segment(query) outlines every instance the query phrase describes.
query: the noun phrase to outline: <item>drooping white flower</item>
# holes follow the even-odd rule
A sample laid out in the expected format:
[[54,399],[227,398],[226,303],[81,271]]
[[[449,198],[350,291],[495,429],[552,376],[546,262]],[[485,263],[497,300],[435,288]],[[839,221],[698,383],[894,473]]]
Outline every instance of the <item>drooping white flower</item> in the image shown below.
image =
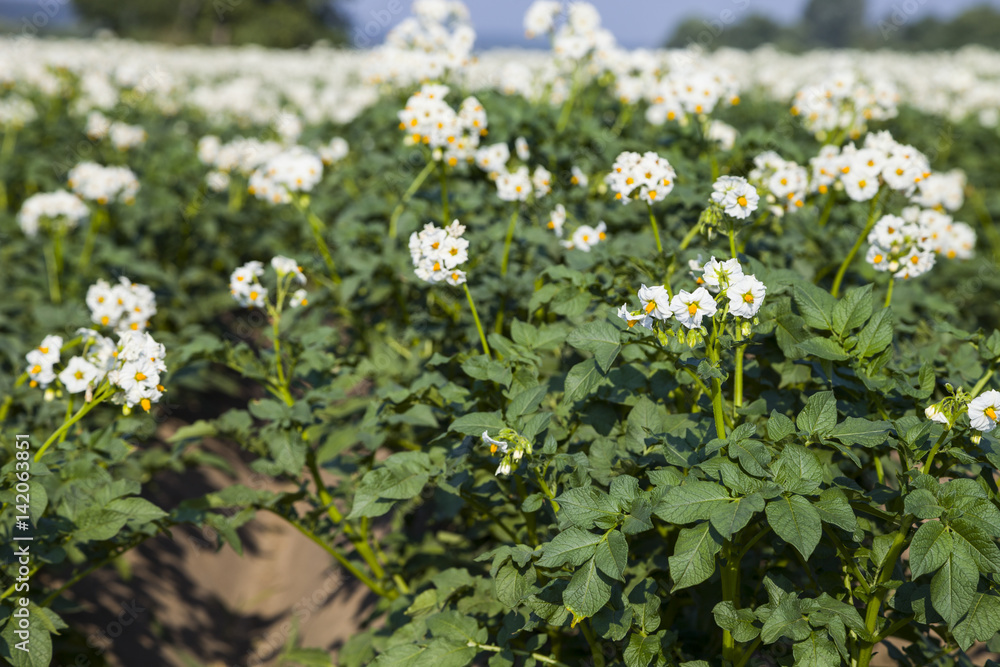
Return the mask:
[[648,287],[644,283],[638,291],[638,297],[642,305],[642,312],[658,320],[665,320],[669,318],[673,315],[671,308],[671,298],[664,285]]
[[702,267],[702,276],[704,283],[711,292],[716,293],[741,279],[744,275],[742,267],[737,258],[733,258],[720,263],[714,256]]
[[626,304],[623,304],[617,312],[618,317],[625,321],[630,329],[637,324],[652,331],[654,319],[644,311],[630,312]]
[[496,454],[499,450],[499,453],[504,454],[507,452],[509,446],[508,442],[492,438],[488,435],[488,431],[484,430],[481,438],[489,447],[491,454]]

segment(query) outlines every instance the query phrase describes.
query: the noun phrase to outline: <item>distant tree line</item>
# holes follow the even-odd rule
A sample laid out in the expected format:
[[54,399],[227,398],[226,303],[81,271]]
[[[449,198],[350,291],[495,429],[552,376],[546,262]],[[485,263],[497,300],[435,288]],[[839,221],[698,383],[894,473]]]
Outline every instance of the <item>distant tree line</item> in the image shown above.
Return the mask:
[[108,28],[123,37],[181,43],[234,44],[254,43],[266,46],[288,48],[309,45],[321,39],[341,44],[345,39],[347,22],[331,0],[73,0],[73,5],[82,20],[84,30],[88,33],[97,28]]
[[947,20],[927,16],[920,18],[916,16],[929,0],[898,0],[890,13],[871,25],[866,22],[865,0],[811,0],[797,24],[783,25],[760,13],[743,14],[742,10],[749,8],[749,0],[732,0],[734,6],[711,18],[689,18],[679,26],[666,44],[669,48],[680,48],[698,44],[708,49],[724,47],[752,49],[765,44],[771,44],[782,50],[797,52],[813,49],[846,48],[873,49],[885,48],[910,51],[953,50],[971,43],[1000,49],[1000,11],[989,5],[974,6]]

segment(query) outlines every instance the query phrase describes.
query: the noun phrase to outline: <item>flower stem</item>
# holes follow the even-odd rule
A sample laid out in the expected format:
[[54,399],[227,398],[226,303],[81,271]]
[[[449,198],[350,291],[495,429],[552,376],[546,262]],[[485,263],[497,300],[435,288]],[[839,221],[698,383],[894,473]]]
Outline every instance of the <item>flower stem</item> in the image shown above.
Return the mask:
[[840,266],[836,275],[832,288],[831,293],[834,297],[838,297],[841,284],[847,269],[867,237],[875,223],[878,209],[877,204],[882,191],[880,189],[871,201],[869,215],[866,225],[857,239],[854,245]]
[[528,656],[541,663],[555,667],[569,667],[569,666],[551,657],[536,653],[532,653],[523,650],[507,648],[505,649],[498,646],[478,643],[469,641],[469,646],[483,651],[487,651],[495,653],[500,653],[506,650],[516,655]]
[[388,234],[390,239],[395,239],[397,236],[397,226],[398,220],[404,210],[406,205],[429,175],[435,168],[435,161],[429,161],[422,171],[417,175],[405,192],[392,213],[389,222]]
[[745,351],[748,344],[742,344],[737,347],[736,352],[734,378],[734,395],[733,399],[734,409],[734,419],[736,411],[743,405],[743,372]]
[[99,391],[92,401],[86,403],[71,417],[67,420],[52,434],[35,454],[34,461],[39,461],[49,447],[66,431],[110,395],[111,391]]
[[54,246],[58,238],[58,232],[51,243],[45,243],[45,262],[48,278],[50,298],[53,304],[57,304],[61,303],[61,296],[59,280],[59,270],[57,264],[56,252]]
[[975,398],[982,390],[993,375],[995,371],[995,368],[991,367],[980,379],[970,392],[970,397]]
[[108,217],[107,210],[103,207],[98,207],[91,217],[89,226],[83,249],[78,266],[81,273],[86,272],[89,267],[98,231]]
[[647,207],[649,214],[650,223],[652,227],[658,253],[662,254],[663,249],[655,215],[651,204],[647,202]]
[[0,149],[0,160],[5,162],[12,156],[16,145],[17,131],[11,127],[9,125],[4,132],[4,138],[2,146]]
[[341,280],[336,268],[328,246],[323,236],[325,225],[312,211],[307,208],[303,208],[320,252],[326,265],[331,278],[335,284],[339,284]]
[[728,232],[730,251],[732,257],[735,258],[737,257],[737,252],[735,240],[735,226],[730,223]]
[[[739,564],[738,552],[734,545],[729,540],[725,540],[723,547],[723,560],[721,572],[722,596],[723,601],[732,603],[735,609],[740,609],[738,592]],[[729,630],[723,630],[723,659],[731,664],[739,658],[735,639]]]
[[[720,378],[714,377],[711,380],[711,393],[714,419],[718,438],[725,439],[726,435],[723,401]],[[718,333],[717,324],[713,317],[713,328],[711,336],[707,344],[706,350],[708,359],[713,366],[717,366],[720,359],[717,343]]]
[[701,224],[695,224],[687,233],[680,243],[679,248],[681,250],[685,250],[691,242],[696,235],[701,231]]
[[441,186],[442,212],[442,226],[447,226],[450,222],[448,193],[447,182],[447,168],[446,164],[443,160],[439,162],[439,175]]
[[484,354],[488,357],[492,356],[487,342],[481,322],[479,318],[475,304],[467,283],[463,283],[463,286],[479,335]]
[[500,275],[502,277],[506,276],[508,268],[510,250],[519,212],[517,205],[515,204],[508,227],[504,244]]
[[835,202],[835,190],[831,187],[828,192],[817,226],[820,228],[825,227],[832,212],[833,206]]
[[895,279],[894,276],[890,276],[886,298],[884,304],[884,308],[889,308],[893,294],[893,291]]

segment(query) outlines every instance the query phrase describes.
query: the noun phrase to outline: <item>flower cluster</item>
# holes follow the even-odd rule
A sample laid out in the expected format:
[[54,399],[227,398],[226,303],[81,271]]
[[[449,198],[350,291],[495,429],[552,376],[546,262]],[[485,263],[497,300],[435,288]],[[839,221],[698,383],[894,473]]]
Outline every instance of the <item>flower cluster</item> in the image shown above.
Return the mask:
[[70,170],[68,177],[68,185],[77,195],[86,200],[95,201],[102,206],[115,201],[121,201],[129,204],[133,203],[139,188],[139,183],[134,173],[128,167],[120,166],[113,166],[107,167],[91,162],[84,162],[77,165]]
[[[740,84],[736,76],[725,68],[711,67],[706,63],[691,62],[685,65],[673,68],[658,81],[648,82],[645,77],[636,78],[638,86],[649,103],[646,113],[646,120],[655,125],[661,125],[667,121],[678,121],[686,124],[690,115],[701,116],[710,114],[722,102],[734,105],[739,103]],[[729,133],[719,126],[715,132],[721,132],[727,139]],[[708,137],[714,141],[718,138]]]
[[303,147],[297,146],[274,156],[251,174],[248,183],[248,191],[256,197],[274,204],[285,204],[291,202],[293,193],[309,192],[319,183],[323,174],[323,162],[316,154]]
[[767,151],[754,158],[754,167],[750,172],[748,180],[760,191],[765,193],[765,199],[772,213],[776,216],[782,216],[785,212],[803,207],[808,185],[808,173],[806,169],[795,162],[783,159],[774,151]]
[[457,112],[444,100],[450,90],[448,86],[437,84],[426,84],[409,98],[404,108],[398,112],[399,128],[407,132],[409,141],[415,144],[423,144],[432,149],[435,161],[445,160],[452,167],[463,161],[471,161],[475,157],[481,136],[486,134],[488,123],[485,110],[475,97],[467,97],[461,104]]
[[865,131],[868,121],[885,120],[897,116],[900,96],[895,86],[885,79],[866,81],[853,71],[843,70],[818,83],[805,86],[796,93],[791,111],[793,115],[801,116],[806,127],[822,140],[833,132],[845,132],[854,139]]
[[755,188],[742,177],[722,176],[713,184],[712,202],[722,208],[725,214],[737,219],[743,220],[749,217],[751,213],[757,209],[759,196]]
[[47,388],[55,381],[69,394],[85,393],[87,401],[108,399],[129,409],[137,405],[149,412],[153,403],[158,402],[165,390],[160,379],[166,371],[164,346],[156,342],[148,332],[128,330],[118,332],[118,342],[86,328],[77,331],[82,348],[80,353],[69,358],[60,370],[63,340],[60,336],[50,335],[45,337],[39,346],[26,355],[28,376],[32,387]]
[[875,270],[891,272],[895,277],[907,279],[919,276],[929,271],[934,266],[936,255],[927,242],[929,237],[929,228],[917,217],[909,220],[890,214],[879,219],[868,236],[869,247],[866,258]]
[[627,304],[623,304],[617,314],[631,328],[637,324],[651,330],[656,321],[664,322],[673,318],[690,330],[701,329],[704,317],[712,318],[718,313],[722,296],[729,300],[722,305],[724,312],[743,320],[754,320],[766,295],[766,286],[752,275],[745,275],[739,261],[735,258],[720,262],[713,258],[702,267],[696,262],[692,263],[692,273],[700,286],[692,292],[682,290],[671,296],[665,285],[648,287],[643,284],[637,294],[641,307],[638,311],[630,311]]
[[661,201],[673,190],[676,173],[667,160],[653,152],[639,153],[626,151],[618,155],[611,172],[606,176],[605,180],[611,190],[616,193],[615,197],[625,205],[633,199],[640,199],[649,204]]
[[388,82],[403,87],[418,82],[439,80],[466,67],[471,61],[471,53],[476,34],[469,21],[469,11],[459,0],[415,0],[411,8],[413,16],[405,19],[390,30],[383,45],[373,51],[365,64],[364,79],[377,83]]
[[873,198],[883,184],[889,188],[903,193],[908,196],[914,193],[919,184],[931,174],[928,158],[912,146],[901,144],[894,140],[888,131],[866,135],[862,149],[851,143],[840,149],[834,146],[824,146],[819,155],[811,159],[812,175],[811,190],[824,193],[838,182],[853,201],[867,201]]
[[533,449],[531,441],[508,427],[500,431],[495,438],[489,436],[488,431],[484,431],[481,437],[484,444],[488,445],[491,455],[499,455],[501,459],[495,474],[500,475],[508,475],[515,470],[525,454],[531,456]]
[[966,182],[966,175],[960,170],[956,169],[945,173],[932,173],[921,180],[917,185],[918,190],[911,198],[911,202],[927,208],[942,209],[950,211],[957,211],[963,205]]
[[[241,306],[249,308],[270,308],[271,306],[267,299],[268,289],[260,283],[259,279],[264,273],[264,265],[260,261],[252,260],[234,270],[230,277],[230,293]],[[308,306],[307,291],[300,286],[306,285],[306,278],[301,268],[294,259],[279,255],[272,258],[270,263],[278,278],[278,289],[279,301],[282,301],[288,289],[297,283],[300,287],[291,293],[289,303],[291,307]]]
[[563,247],[570,250],[574,249],[589,253],[593,246],[607,239],[606,231],[607,227],[605,221],[600,221],[596,227],[584,224],[577,227],[573,232],[569,240],[563,240],[560,242]]
[[73,229],[83,220],[89,216],[89,210],[85,203],[76,195],[64,190],[60,190],[50,193],[41,193],[33,195],[24,201],[18,214],[18,222],[25,235],[29,237],[35,237],[41,227],[51,226],[52,231],[65,231]]
[[155,296],[149,286],[133,283],[122,275],[115,286],[102,279],[89,287],[86,296],[86,304],[90,310],[92,323],[112,328],[120,332],[127,331],[144,331],[157,311]]
[[131,125],[118,121],[112,121],[99,111],[92,111],[87,118],[85,132],[90,139],[97,141],[109,137],[116,150],[124,151],[144,144],[147,138],[147,133],[141,126]]
[[432,223],[427,223],[421,231],[412,233],[409,240],[409,248],[416,275],[419,279],[432,284],[444,281],[451,285],[457,286],[466,282],[466,273],[458,267],[468,261],[468,253],[469,241],[462,237],[466,228],[457,219],[445,228],[440,228]]

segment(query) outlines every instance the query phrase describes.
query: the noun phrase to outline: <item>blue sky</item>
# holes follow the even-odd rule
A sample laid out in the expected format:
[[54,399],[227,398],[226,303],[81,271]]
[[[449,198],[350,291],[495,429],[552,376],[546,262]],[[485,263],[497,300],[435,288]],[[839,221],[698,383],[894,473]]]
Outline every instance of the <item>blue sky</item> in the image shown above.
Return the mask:
[[[681,20],[692,15],[711,20],[729,9],[736,18],[754,12],[766,14],[781,22],[792,22],[800,16],[808,0],[591,0],[601,12],[605,26],[612,31],[623,45],[630,47],[654,47],[662,44]],[[532,0],[466,0],[479,38],[477,42],[480,47],[521,43],[523,14]],[[872,23],[890,14],[895,8],[915,10],[906,14],[908,20],[928,15],[947,17],[973,6],[987,4],[1000,8],[1000,0],[868,0],[869,19]],[[411,0],[343,0],[342,6],[358,26],[370,21],[389,18],[393,24],[408,15]],[[537,40],[540,47],[545,45],[544,40]],[[385,36],[384,28],[378,34]]]

